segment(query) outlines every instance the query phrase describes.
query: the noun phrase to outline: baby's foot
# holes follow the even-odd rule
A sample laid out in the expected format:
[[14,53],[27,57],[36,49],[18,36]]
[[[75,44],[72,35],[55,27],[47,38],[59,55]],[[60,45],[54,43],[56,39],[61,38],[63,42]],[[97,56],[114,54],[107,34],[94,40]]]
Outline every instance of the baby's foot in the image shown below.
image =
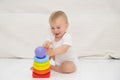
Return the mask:
[[51,65],[51,69],[57,72],[61,72],[60,67],[61,66],[54,65],[56,66]]
[[33,70],[33,67],[30,67],[30,70]]

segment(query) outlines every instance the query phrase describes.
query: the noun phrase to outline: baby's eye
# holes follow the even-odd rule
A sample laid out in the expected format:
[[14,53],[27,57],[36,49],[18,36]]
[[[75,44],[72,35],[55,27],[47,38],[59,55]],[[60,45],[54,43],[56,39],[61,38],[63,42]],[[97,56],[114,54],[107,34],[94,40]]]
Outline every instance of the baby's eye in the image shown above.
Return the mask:
[[55,30],[53,29],[55,28],[51,27],[52,30]]
[[60,29],[60,27],[57,27],[57,29]]

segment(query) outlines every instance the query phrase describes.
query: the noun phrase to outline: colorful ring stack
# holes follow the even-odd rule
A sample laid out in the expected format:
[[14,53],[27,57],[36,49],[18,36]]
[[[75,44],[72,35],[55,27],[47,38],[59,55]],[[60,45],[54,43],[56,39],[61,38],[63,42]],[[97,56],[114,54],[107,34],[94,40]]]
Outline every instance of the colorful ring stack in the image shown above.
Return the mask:
[[45,48],[41,47],[37,47],[35,50],[35,55],[33,65],[33,73],[32,74],[33,78],[46,78],[50,77],[50,62],[48,56],[47,56]]

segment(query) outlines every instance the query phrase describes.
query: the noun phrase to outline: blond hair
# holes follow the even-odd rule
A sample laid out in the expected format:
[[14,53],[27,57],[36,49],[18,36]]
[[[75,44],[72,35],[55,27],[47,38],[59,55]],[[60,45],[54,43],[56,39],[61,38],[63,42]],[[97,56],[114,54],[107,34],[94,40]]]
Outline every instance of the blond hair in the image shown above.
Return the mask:
[[62,17],[63,17],[66,23],[68,23],[68,19],[66,14],[62,11],[55,11],[57,12],[53,12],[50,16],[49,21],[50,23],[55,21],[57,18]]

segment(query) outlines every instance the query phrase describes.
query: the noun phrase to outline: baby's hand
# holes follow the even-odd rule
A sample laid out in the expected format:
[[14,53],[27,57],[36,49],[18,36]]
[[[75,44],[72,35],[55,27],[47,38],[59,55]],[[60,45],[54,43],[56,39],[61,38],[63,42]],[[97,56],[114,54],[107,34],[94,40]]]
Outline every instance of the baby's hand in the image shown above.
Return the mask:
[[47,49],[50,47],[51,43],[50,41],[47,41],[43,43],[43,47]]
[[46,49],[48,55],[50,56],[54,56],[54,50],[51,48],[47,48],[49,49]]

